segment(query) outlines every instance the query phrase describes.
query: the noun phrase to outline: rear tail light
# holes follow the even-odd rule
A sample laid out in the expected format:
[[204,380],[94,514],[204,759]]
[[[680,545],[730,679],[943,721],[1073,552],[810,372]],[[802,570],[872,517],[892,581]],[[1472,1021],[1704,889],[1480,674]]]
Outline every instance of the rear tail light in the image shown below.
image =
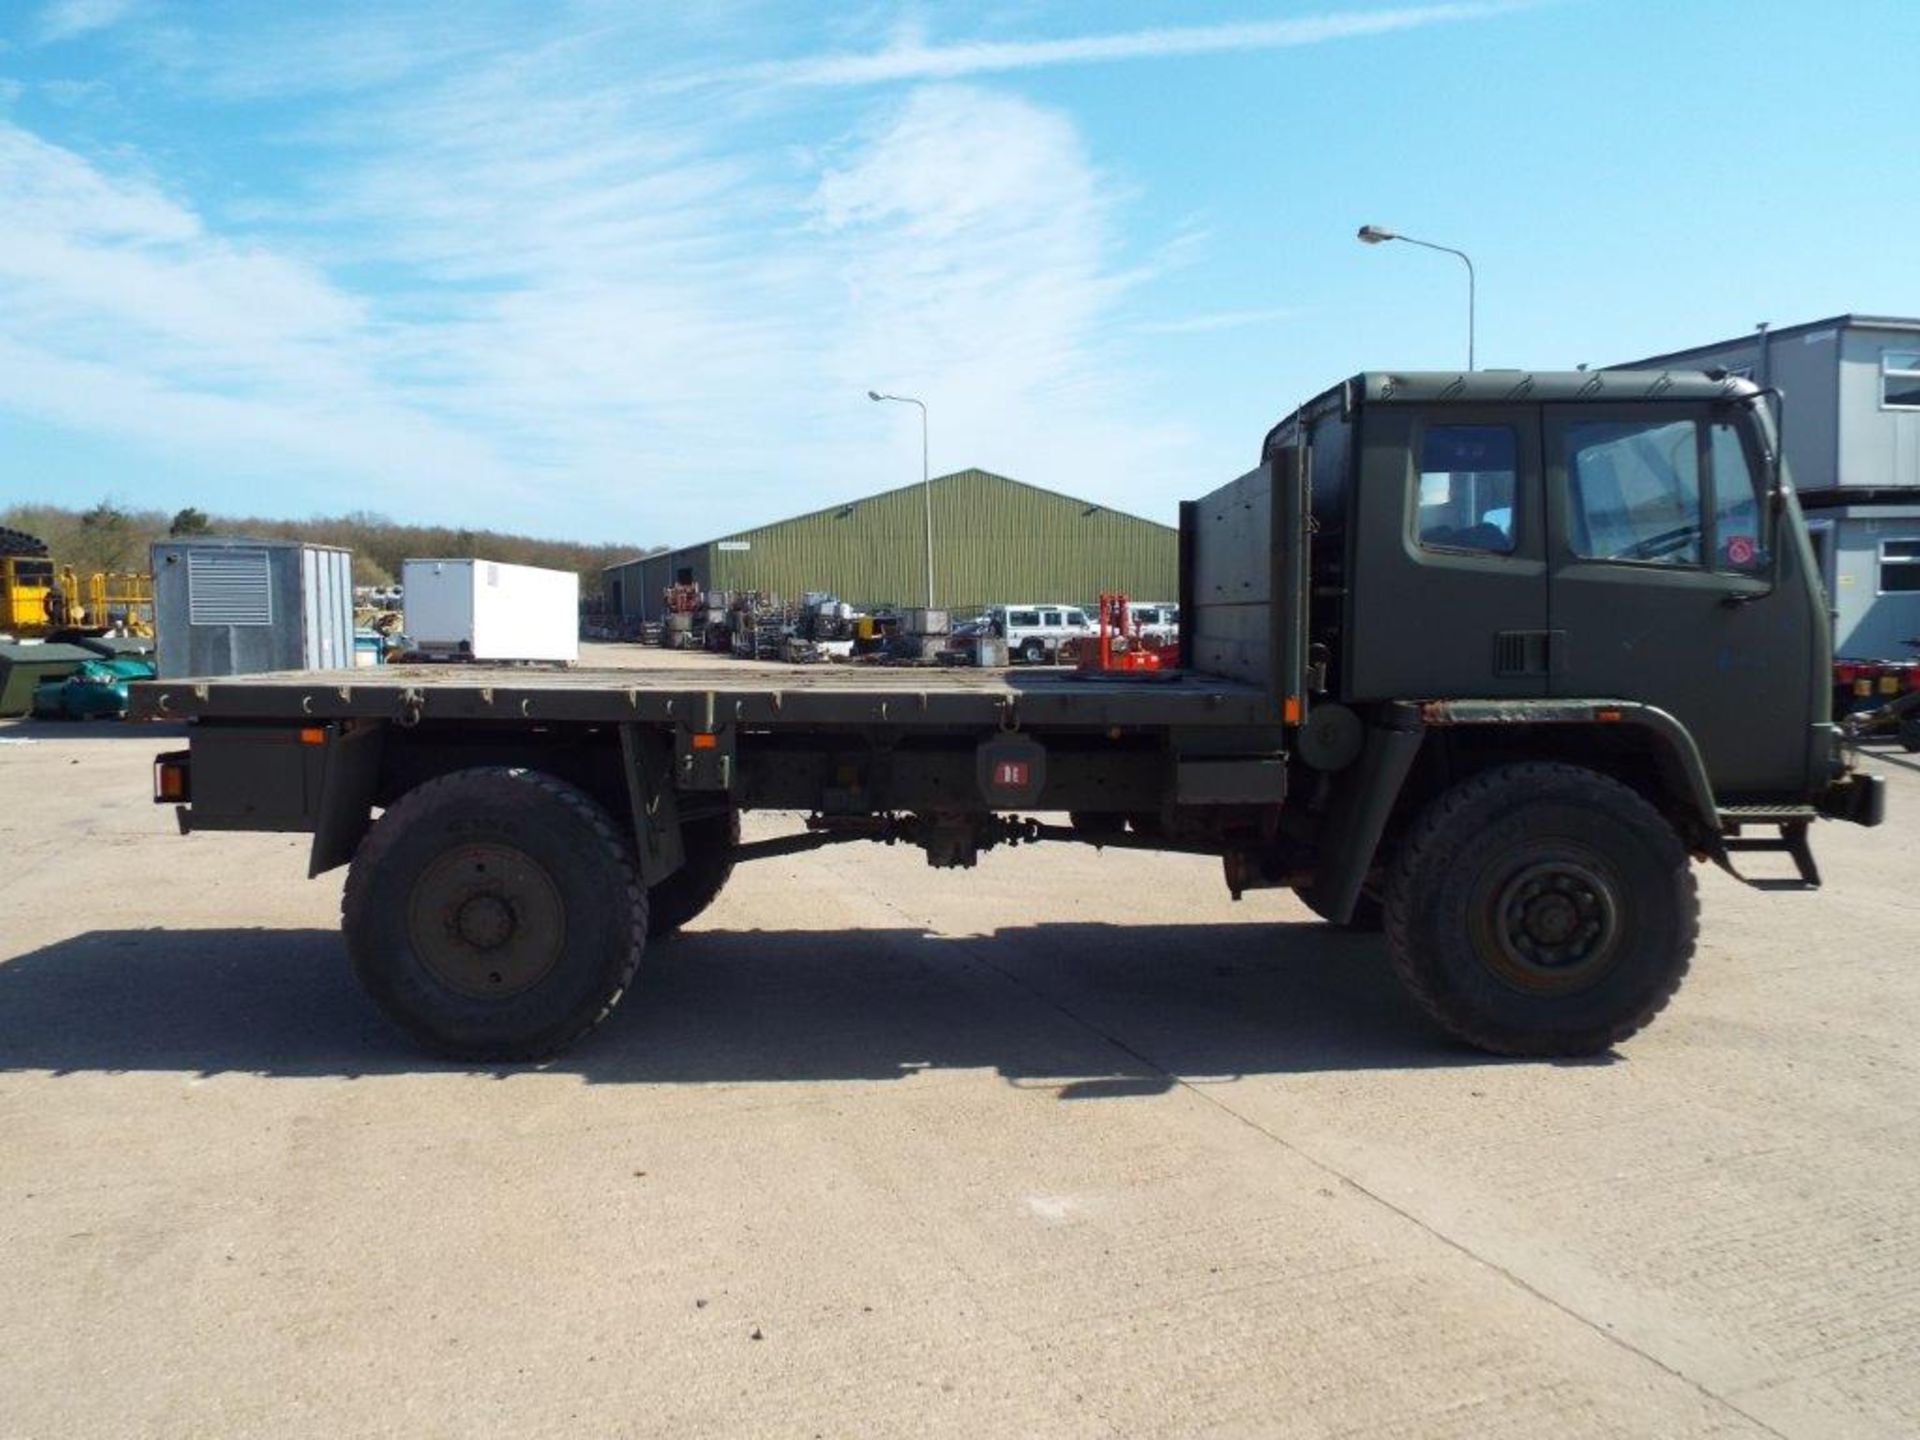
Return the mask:
[[189,751],[167,753],[156,758],[154,770],[154,800],[156,804],[187,804],[191,802],[191,777]]

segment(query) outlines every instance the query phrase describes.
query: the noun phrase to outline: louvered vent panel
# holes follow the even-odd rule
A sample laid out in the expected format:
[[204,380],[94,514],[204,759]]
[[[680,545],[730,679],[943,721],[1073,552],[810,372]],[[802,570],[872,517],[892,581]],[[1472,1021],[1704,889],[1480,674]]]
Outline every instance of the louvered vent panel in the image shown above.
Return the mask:
[[188,551],[189,620],[192,625],[235,626],[264,626],[272,624],[271,579],[268,551],[255,549],[195,549]]
[[1534,632],[1509,631],[1495,633],[1495,649],[1494,674],[1501,676],[1520,676],[1536,673],[1531,657],[1532,641],[1535,637]]

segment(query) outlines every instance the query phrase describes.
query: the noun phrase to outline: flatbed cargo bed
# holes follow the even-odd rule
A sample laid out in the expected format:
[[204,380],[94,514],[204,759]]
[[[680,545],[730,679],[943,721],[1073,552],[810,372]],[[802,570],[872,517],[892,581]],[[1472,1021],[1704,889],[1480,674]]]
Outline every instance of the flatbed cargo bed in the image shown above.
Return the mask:
[[1270,726],[1281,721],[1273,693],[1258,685],[1191,671],[1098,676],[1069,670],[996,670],[920,667],[802,667],[775,672],[717,661],[661,670],[460,665],[426,665],[256,674],[240,677],[171,680],[132,686],[133,713],[137,718],[257,721],[343,720],[669,723],[708,728],[719,722],[777,729],[877,724],[936,727]]

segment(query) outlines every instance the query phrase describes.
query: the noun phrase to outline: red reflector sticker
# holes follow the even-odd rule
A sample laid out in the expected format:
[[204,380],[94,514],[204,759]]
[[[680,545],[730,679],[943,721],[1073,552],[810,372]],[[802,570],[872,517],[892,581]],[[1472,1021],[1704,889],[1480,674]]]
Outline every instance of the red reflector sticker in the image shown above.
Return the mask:
[[997,761],[993,768],[992,783],[994,788],[1013,789],[1024,789],[1029,786],[1031,778],[1031,767],[1027,761]]

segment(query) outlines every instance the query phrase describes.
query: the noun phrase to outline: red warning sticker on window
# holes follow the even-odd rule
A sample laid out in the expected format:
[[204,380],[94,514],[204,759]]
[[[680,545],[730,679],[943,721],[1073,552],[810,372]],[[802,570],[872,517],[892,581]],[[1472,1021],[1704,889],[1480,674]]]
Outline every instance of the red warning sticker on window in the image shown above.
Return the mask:
[[1728,538],[1726,542],[1726,553],[1729,563],[1736,566],[1747,566],[1753,564],[1757,556],[1757,544],[1753,538],[1745,535],[1736,535]]

